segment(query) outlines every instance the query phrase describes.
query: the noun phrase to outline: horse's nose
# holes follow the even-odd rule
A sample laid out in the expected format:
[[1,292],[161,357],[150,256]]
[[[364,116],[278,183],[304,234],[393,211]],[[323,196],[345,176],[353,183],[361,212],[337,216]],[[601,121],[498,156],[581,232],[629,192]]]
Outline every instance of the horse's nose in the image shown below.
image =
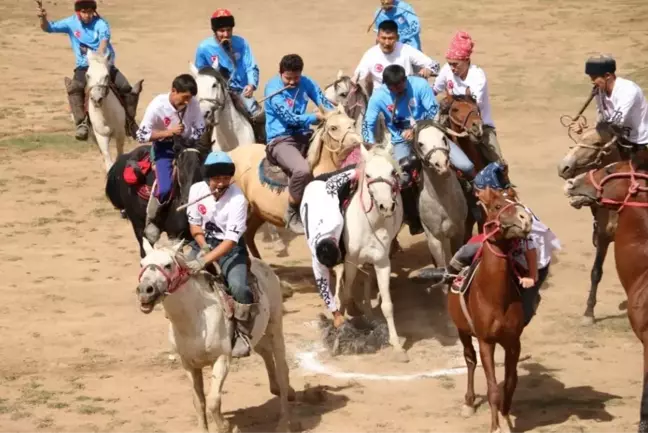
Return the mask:
[[565,178],[569,178],[571,175],[571,168],[572,168],[571,164],[567,163],[560,163],[558,166],[558,173],[560,177]]
[[385,211],[387,209],[383,204],[379,204],[379,208],[381,211]]
[[391,208],[392,213],[394,211],[396,206],[396,202],[393,202]]
[[564,192],[568,197],[571,191],[574,187],[574,179],[569,179],[565,182],[564,187]]
[[209,119],[211,117],[212,113],[213,112],[209,109],[208,109],[204,111],[204,117],[205,119]]

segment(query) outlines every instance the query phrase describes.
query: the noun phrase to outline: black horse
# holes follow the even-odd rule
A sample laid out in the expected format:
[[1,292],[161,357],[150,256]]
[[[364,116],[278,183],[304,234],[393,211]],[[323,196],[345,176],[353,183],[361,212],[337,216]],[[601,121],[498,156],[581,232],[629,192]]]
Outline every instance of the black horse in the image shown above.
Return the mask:
[[[166,232],[169,239],[183,239],[188,241],[192,240],[185,210],[177,212],[177,207],[187,203],[191,185],[202,180],[201,167],[210,149],[201,143],[191,147],[181,144],[179,139],[175,145],[176,157],[175,161],[177,173],[173,182],[173,195],[170,201],[160,211],[155,221],[162,231]],[[138,195],[138,186],[129,185],[123,178],[124,170],[129,161],[140,161],[151,149],[151,145],[144,145],[118,157],[116,161],[107,174],[105,193],[110,202],[126,216],[131,222],[135,235],[140,247],[140,255],[143,259],[145,253],[142,245],[146,218],[146,212],[148,201]],[[146,185],[152,187],[155,175],[151,169],[146,176]]]

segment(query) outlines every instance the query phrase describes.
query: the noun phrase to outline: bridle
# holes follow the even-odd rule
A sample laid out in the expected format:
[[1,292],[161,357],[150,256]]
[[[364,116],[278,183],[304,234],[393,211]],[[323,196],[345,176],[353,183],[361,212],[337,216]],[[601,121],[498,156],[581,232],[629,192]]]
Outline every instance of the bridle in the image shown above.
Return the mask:
[[212,109],[210,122],[209,126],[217,126],[219,123],[219,116],[215,115],[221,112],[226,105],[226,101],[228,89],[223,85],[222,81],[217,78],[213,78],[221,89],[222,93],[222,98],[209,98],[199,97],[198,100],[199,104],[204,102],[210,104],[210,108]]
[[[620,213],[624,207],[637,207],[644,208],[648,207],[648,202],[644,202],[630,201],[631,197],[635,196],[640,193],[644,193],[648,192],[648,187],[639,185],[640,180],[648,181],[648,174],[637,172],[630,161],[629,164],[631,171],[627,172],[611,173],[607,175],[597,184],[594,174],[597,170],[590,170],[587,174],[590,181],[597,192],[596,200],[601,204],[606,205],[620,205],[616,212]],[[615,179],[630,179],[630,185],[623,201],[614,200],[603,197],[604,191],[604,184]]]
[[169,273],[161,266],[157,264],[149,264],[141,268],[138,278],[138,282],[141,283],[142,274],[150,269],[159,271],[165,278],[167,285],[166,289],[163,295],[168,295],[172,294],[189,279],[190,273],[188,269],[180,266],[175,258],[173,258],[173,270]]
[[594,161],[588,163],[583,165],[576,165],[573,169],[588,169],[592,167],[598,168],[602,163],[604,158],[610,155],[613,149],[614,144],[617,142],[618,138],[617,135],[610,140],[602,146],[596,146],[575,141],[575,145],[568,148],[572,149],[575,147],[580,148],[591,149],[597,151],[596,157]]
[[[435,121],[429,120],[417,122],[414,131],[413,144],[412,148],[421,162],[426,168],[433,169],[430,159],[435,152],[441,152],[448,158],[450,150],[446,140],[445,129]],[[434,127],[444,133],[443,139],[446,146],[442,147],[434,145],[430,150],[425,153],[424,154],[418,139],[420,131],[421,131],[429,127]]]
[[478,117],[481,122],[481,112],[478,105],[475,103],[473,108],[468,112],[462,122],[458,120],[452,116],[452,107],[455,103],[459,103],[463,102],[469,104],[471,104],[468,101],[455,99],[454,98],[449,108],[448,115],[450,122],[460,128],[460,132],[468,132],[467,125],[468,121],[473,114],[478,116]]
[[362,195],[363,190],[362,185],[364,184],[363,179],[360,179],[361,184],[360,197],[363,211],[367,214],[372,210],[376,201],[374,194],[370,188],[371,185],[376,184],[383,183],[387,184],[390,188],[392,201],[396,200],[397,196],[400,192],[400,183],[398,179],[394,176],[390,176],[389,178],[385,178],[381,176],[372,178],[366,174],[364,167],[362,169],[361,175],[363,175],[366,180],[367,192],[370,198],[370,205],[369,209],[366,209]]

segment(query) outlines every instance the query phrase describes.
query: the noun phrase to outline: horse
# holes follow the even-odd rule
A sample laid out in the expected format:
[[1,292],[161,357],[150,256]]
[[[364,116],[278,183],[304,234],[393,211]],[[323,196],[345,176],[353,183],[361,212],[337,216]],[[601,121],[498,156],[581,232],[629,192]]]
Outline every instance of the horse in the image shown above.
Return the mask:
[[[509,415],[513,396],[517,383],[517,366],[521,349],[520,338],[524,328],[524,316],[520,292],[512,274],[511,240],[526,238],[531,230],[532,218],[521,203],[510,200],[503,193],[488,187],[477,194],[486,214],[485,235],[480,261],[472,277],[467,277],[467,294],[452,290],[448,294],[448,311],[458,331],[459,337],[464,349],[464,356],[467,368],[467,390],[462,411],[466,417],[475,413],[474,375],[477,361],[472,340],[473,336],[478,340],[480,355],[487,381],[489,403],[491,411],[491,432],[500,431],[498,412],[506,421],[501,431],[509,431],[512,427]],[[505,379],[503,387],[503,399],[496,379],[494,356],[496,343],[505,349]]]
[[[197,83],[198,91],[197,97],[205,119],[206,129],[206,134],[211,134],[212,150],[229,151],[241,145],[251,144],[257,142],[252,121],[243,103],[238,95],[233,95],[229,90],[227,79],[217,70],[211,67],[205,67],[198,70],[194,64],[190,62],[190,71]],[[265,129],[264,123],[261,128]]]
[[[288,177],[276,167],[269,168],[272,172],[272,179],[267,179],[268,174],[265,170],[266,145],[261,144],[252,144],[235,148],[229,153],[236,166],[234,181],[241,189],[249,203],[250,207],[245,235],[245,241],[250,252],[255,258],[261,258],[254,240],[255,233],[263,223],[268,222],[278,227],[284,227],[284,216],[288,203]],[[326,113],[326,119],[316,130],[311,140],[307,156],[308,163],[314,176],[336,170],[352,150],[361,145],[363,139],[355,132],[353,120],[348,117],[341,106]]]
[[[575,143],[557,165],[558,175],[565,180],[572,178],[594,168],[599,168],[622,159],[616,144],[616,138],[604,128],[588,128],[578,137],[569,136]],[[613,240],[616,227],[616,214],[605,207],[592,207],[591,211],[594,218],[592,241],[596,251],[594,262],[591,271],[590,279],[591,283],[585,311],[583,315],[583,324],[590,325],[595,322],[594,308],[597,301],[597,289],[603,275],[603,267],[609,246]]]
[[617,274],[627,296],[627,312],[632,330],[643,345],[643,361],[644,375],[640,414],[639,432],[648,432],[648,313],[647,280],[648,272],[648,250],[644,247],[648,242],[648,177],[645,170],[638,172],[633,161],[622,161],[583,173],[572,179],[568,179],[565,185],[565,192],[569,199],[571,206],[578,208],[585,206],[603,206],[618,214],[618,221],[614,236],[614,251]]
[[[115,140],[118,157],[123,154],[126,135],[126,110],[118,98],[117,93],[110,84],[110,66],[107,53],[105,56],[97,54],[91,50],[88,50],[87,57],[89,66],[87,72],[87,90],[89,94],[88,115],[94,136],[104,160],[106,173],[108,172],[113,164],[109,149],[111,139]],[[142,90],[143,79],[132,86],[132,94],[139,96]]]
[[[185,267],[185,259],[181,251],[183,240],[168,247],[155,248],[147,247],[147,254],[141,261],[141,269],[136,293],[143,313],[149,314],[157,304],[161,303],[169,320],[169,338],[172,348],[177,352],[191,382],[194,395],[194,407],[197,413],[199,426],[203,432],[208,432],[207,409],[211,412],[219,432],[229,432],[231,428],[221,413],[221,395],[231,360],[232,312],[227,303],[227,296],[222,285],[213,281],[213,277],[203,272],[197,275],[189,275]],[[258,284],[259,312],[255,319],[251,341],[252,348],[263,358],[269,379],[271,393],[280,397],[280,410],[279,431],[289,431],[290,408],[288,401],[295,399],[295,392],[290,386],[283,330],[282,296],[279,279],[269,265],[252,257],[250,269]],[[209,394],[205,396],[202,370],[206,366],[212,366],[212,381]]]
[[468,208],[463,190],[454,171],[450,169],[449,152],[449,145],[445,128],[434,121],[427,120],[417,122],[414,132],[413,149],[422,166],[420,184],[421,188],[418,200],[418,209],[429,249],[436,267],[442,267],[447,265],[455,252],[464,244],[464,237],[465,223],[468,212]]
[[[393,316],[393,306],[390,293],[390,279],[391,273],[390,248],[403,223],[403,206],[399,190],[399,177],[401,169],[389,150],[376,146],[370,150],[363,152],[363,159],[358,166],[361,171],[356,192],[351,198],[344,216],[345,221],[343,233],[343,240],[346,252],[344,262],[335,267],[336,283],[335,302],[340,308],[340,312],[344,314],[352,292],[352,287],[358,268],[365,264],[372,264],[376,275],[381,301],[381,308],[388,325],[390,343],[396,352],[398,358],[404,361],[408,360],[396,331]],[[363,310],[366,316],[371,318],[370,285],[365,283]]]
[[[145,257],[144,247],[149,241],[144,242],[144,232],[148,201],[150,196],[155,178],[153,169],[147,174],[145,183],[138,185],[131,185],[126,182],[123,177],[124,170],[129,161],[139,161],[147,156],[151,148],[150,144],[139,147],[128,153],[120,155],[108,172],[106,181],[105,194],[115,208],[125,211],[126,216],[131,222],[135,235],[140,247],[140,256]],[[176,239],[192,240],[186,215],[186,211],[176,211],[177,207],[187,203],[191,185],[202,180],[201,166],[209,150],[200,146],[194,148],[179,146],[175,162],[176,166],[172,191],[172,196],[167,205],[159,213],[158,220],[162,222],[159,226],[162,231],[166,232],[169,238]]]

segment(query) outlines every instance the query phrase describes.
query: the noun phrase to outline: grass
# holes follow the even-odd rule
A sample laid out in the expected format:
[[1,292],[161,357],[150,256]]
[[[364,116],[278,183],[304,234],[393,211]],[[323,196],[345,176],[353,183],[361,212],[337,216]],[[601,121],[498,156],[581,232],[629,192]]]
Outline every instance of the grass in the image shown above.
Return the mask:
[[47,134],[32,134],[7,138],[0,140],[0,150],[12,150],[22,152],[29,152],[39,150],[53,150],[65,152],[84,152],[90,149],[90,142],[85,143],[76,141],[72,135],[61,133],[51,133]]

